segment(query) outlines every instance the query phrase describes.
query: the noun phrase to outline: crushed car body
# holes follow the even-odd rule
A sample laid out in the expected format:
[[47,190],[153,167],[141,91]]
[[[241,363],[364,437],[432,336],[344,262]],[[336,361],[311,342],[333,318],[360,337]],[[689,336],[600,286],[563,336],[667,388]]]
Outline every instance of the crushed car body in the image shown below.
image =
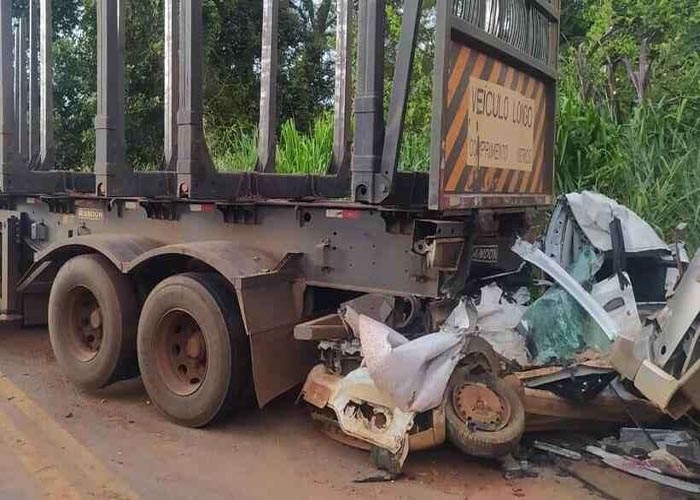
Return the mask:
[[[362,295],[342,304],[337,312],[297,326],[295,337],[318,342],[321,362],[310,372],[300,396],[313,408],[312,415],[328,435],[344,443],[370,451],[376,466],[398,474],[410,452],[451,443],[469,456],[505,459],[517,451],[524,432],[578,428],[607,428],[629,424],[646,425],[658,423],[666,413],[678,418],[693,407],[700,409],[700,336],[696,327],[700,304],[700,252],[690,264],[682,240],[666,245],[652,227],[626,207],[598,193],[584,192],[561,196],[540,239],[535,244],[516,237],[511,251],[522,260],[512,271],[495,271],[465,282],[461,291],[439,300],[391,297],[375,294]],[[545,449],[561,450],[552,444]]]

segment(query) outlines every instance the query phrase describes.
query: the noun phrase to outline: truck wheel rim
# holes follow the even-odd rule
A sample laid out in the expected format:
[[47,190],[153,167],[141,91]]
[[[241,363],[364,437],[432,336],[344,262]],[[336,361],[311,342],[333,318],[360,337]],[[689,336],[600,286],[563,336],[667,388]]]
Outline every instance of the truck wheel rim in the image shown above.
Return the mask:
[[187,396],[193,394],[203,385],[207,371],[207,351],[205,338],[196,320],[186,312],[181,310],[175,310],[167,313],[160,322],[156,335],[156,362],[160,376],[170,391],[182,396]]
[[465,382],[455,387],[452,396],[452,405],[459,418],[469,427],[474,430],[495,432],[501,430],[508,424],[511,414],[511,409],[507,400],[485,385],[479,383]]
[[94,359],[99,353],[103,339],[103,325],[102,310],[94,294],[85,287],[75,287],[69,294],[68,315],[70,319],[70,332],[68,345],[73,356],[80,361],[88,362]]

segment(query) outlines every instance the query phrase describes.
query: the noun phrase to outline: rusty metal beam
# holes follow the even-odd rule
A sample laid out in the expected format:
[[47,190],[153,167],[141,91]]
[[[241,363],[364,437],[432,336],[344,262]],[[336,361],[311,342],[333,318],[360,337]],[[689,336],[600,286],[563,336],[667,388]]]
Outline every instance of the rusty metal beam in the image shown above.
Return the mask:
[[177,117],[178,124],[177,183],[178,197],[213,197],[220,187],[216,181],[216,170],[211,160],[205,141],[203,125],[203,33],[202,4],[201,0],[181,0],[179,6],[179,103]]
[[39,0],[30,0],[29,9],[29,113],[28,121],[29,123],[29,143],[28,147],[30,160],[33,165],[37,162],[41,148],[40,137],[40,112],[39,59]]
[[53,166],[55,154],[55,149],[53,129],[53,75],[52,38],[52,13],[51,0],[40,0],[40,121],[40,170],[50,170]]
[[165,83],[164,96],[164,169],[170,171],[176,170],[177,166],[178,142],[178,129],[177,118],[179,95],[179,59],[178,55],[179,45],[179,0],[165,0],[164,6],[165,10],[164,15],[164,79]]
[[124,130],[124,62],[122,41],[123,31],[121,24],[123,20],[119,12],[121,4],[120,0],[97,0],[97,114],[95,118],[96,144],[95,169],[97,194],[107,196],[123,194],[124,179],[130,172],[126,160],[126,150]]
[[19,312],[19,301],[20,297],[16,289],[18,283],[21,275],[20,265],[21,261],[20,254],[21,239],[20,230],[20,223],[18,218],[14,216],[10,216],[2,221],[2,232],[0,235],[0,246],[2,258],[2,265],[0,271],[0,314],[5,315],[11,315]]
[[15,140],[15,131],[13,73],[12,51],[13,47],[12,28],[12,0],[0,0],[0,190],[5,191],[7,187],[8,179],[15,164],[16,159]]
[[28,40],[28,34],[29,28],[27,15],[23,15],[19,20],[18,34],[19,38],[19,49],[16,62],[19,73],[18,81],[17,116],[18,138],[18,148],[19,156],[25,164],[29,162],[30,157],[29,144],[28,110],[29,102],[29,90],[27,70]]
[[13,20],[13,35],[14,39],[13,52],[13,98],[14,116],[15,120],[14,122],[17,144],[18,147],[20,101],[20,77],[21,73],[20,68],[20,37],[19,20],[15,18]]
[[402,142],[405,116],[408,103],[414,58],[421,15],[422,0],[406,0],[403,5],[402,28],[397,52],[391,97],[378,182],[376,200],[381,202],[388,197],[391,190],[394,186],[394,177],[398,167]]
[[354,152],[352,162],[352,200],[373,203],[375,194],[375,173],[379,171],[384,136],[383,98],[385,9],[385,0],[359,0],[358,69],[357,94],[355,101],[355,129]]
[[275,162],[277,115],[276,107],[278,60],[278,32],[279,0],[263,0],[263,16],[262,39],[261,69],[260,108],[258,154],[258,160],[257,171],[269,173],[275,172]]
[[179,92],[179,103],[177,119],[178,125],[178,150],[177,173],[179,194],[183,196],[189,195],[191,186],[197,171],[197,165],[200,161],[198,143],[203,140],[202,124],[203,99],[202,76],[202,68],[201,64],[202,52],[200,45],[202,30],[201,0],[182,0],[180,4],[179,21],[179,79],[180,83]]
[[349,168],[350,139],[352,95],[352,34],[353,4],[348,0],[337,0],[336,11],[336,50],[335,73],[334,130],[333,158],[329,173],[345,176],[348,172]]

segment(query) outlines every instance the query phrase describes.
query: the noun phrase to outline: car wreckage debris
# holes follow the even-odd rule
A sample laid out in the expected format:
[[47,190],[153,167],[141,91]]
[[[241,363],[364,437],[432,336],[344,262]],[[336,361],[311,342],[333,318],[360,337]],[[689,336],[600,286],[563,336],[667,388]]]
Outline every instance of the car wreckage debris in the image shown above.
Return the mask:
[[620,333],[619,328],[605,310],[581,285],[575,278],[538,248],[534,245],[519,239],[512,248],[513,252],[525,260],[541,269],[550,276],[579,303],[601,328],[610,341],[616,340]]
[[[700,402],[700,334],[695,322],[700,307],[700,253],[689,263],[682,240],[668,246],[645,221],[623,206],[599,194],[586,192],[562,196],[539,245],[518,238],[511,250],[523,260],[512,270],[493,271],[470,284],[460,298],[434,301],[366,294],[342,304],[338,312],[297,326],[295,337],[318,342],[322,362],[311,371],[302,391],[303,399],[313,407],[313,416],[328,435],[344,443],[370,451],[374,464],[397,478],[409,453],[450,442],[468,455],[500,459],[504,463],[521,463],[520,440],[525,432],[561,430],[619,428],[633,421],[637,425],[658,425],[665,412],[677,418]],[[688,481],[695,478],[695,467],[700,461],[700,447],[687,431],[649,430],[656,443],[639,444],[648,431],[623,427],[619,438],[610,438],[585,449],[608,465],[687,492],[700,492],[700,486]],[[529,446],[571,460],[584,460],[585,454],[540,438]]]
[[700,485],[692,482],[663,474],[658,468],[651,465],[642,460],[630,457],[626,457],[608,452],[598,447],[593,446],[589,446],[585,448],[587,452],[602,459],[605,464],[618,470],[686,492],[694,494],[700,494]]
[[549,443],[536,440],[532,443],[532,447],[536,449],[550,453],[567,458],[573,460],[581,460],[583,456],[579,452],[570,450],[566,448]]

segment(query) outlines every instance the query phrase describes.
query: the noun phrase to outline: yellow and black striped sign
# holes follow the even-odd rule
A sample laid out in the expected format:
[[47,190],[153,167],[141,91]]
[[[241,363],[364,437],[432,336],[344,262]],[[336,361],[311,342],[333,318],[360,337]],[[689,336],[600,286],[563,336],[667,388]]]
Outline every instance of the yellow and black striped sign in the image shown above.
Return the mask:
[[[443,158],[441,174],[441,187],[442,197],[463,194],[551,194],[552,160],[551,142],[548,138],[553,112],[548,107],[547,85],[535,78],[475,49],[453,42],[451,48],[449,77],[446,96],[443,145]],[[469,141],[468,118],[471,99],[469,89],[470,79],[480,79],[519,94],[532,103],[534,116],[532,145],[531,168],[523,168],[523,163],[496,167],[478,166],[468,159],[476,154],[468,149],[474,146],[474,141]]]

